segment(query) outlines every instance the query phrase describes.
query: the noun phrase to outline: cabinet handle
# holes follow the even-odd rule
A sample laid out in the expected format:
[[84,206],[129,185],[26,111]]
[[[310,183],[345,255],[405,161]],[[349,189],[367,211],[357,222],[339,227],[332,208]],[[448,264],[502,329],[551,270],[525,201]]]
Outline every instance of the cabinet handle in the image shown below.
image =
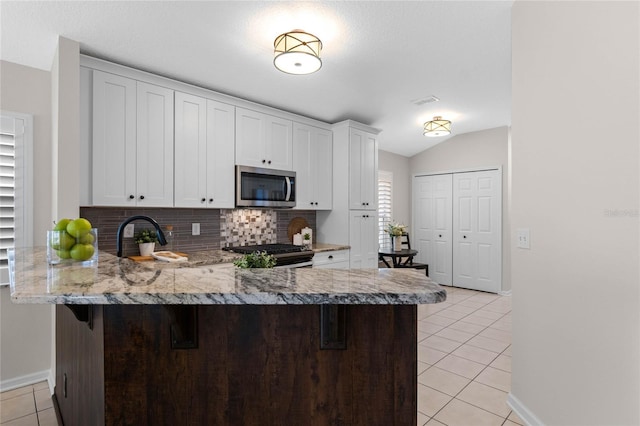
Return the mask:
[[144,200],[145,196],[144,198],[144,195],[140,195],[139,199],[142,200]]
[[211,203],[215,200],[212,198],[210,198],[209,201]]
[[203,203],[207,200],[204,198],[202,198],[201,201]]
[[135,198],[134,195],[129,195],[129,199],[134,199]]

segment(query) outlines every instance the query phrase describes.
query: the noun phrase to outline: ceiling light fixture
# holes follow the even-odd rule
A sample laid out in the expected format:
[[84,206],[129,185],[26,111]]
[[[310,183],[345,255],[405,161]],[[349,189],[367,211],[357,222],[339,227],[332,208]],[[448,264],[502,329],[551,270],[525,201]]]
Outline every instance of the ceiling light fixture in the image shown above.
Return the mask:
[[291,74],[310,74],[320,69],[322,65],[320,55],[322,48],[322,42],[315,36],[300,30],[295,30],[279,35],[274,42],[274,64],[276,68],[283,72]]
[[451,133],[451,121],[442,119],[442,116],[435,116],[433,120],[424,123],[424,136],[431,137],[443,136],[447,135]]

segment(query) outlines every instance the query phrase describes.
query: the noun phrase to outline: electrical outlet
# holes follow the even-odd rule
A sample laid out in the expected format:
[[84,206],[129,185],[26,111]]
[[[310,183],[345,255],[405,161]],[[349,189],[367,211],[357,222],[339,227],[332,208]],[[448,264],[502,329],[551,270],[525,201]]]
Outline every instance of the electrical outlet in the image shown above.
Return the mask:
[[192,223],[192,236],[196,236],[200,235],[200,223]]
[[530,232],[528,228],[519,228],[521,229],[517,229],[517,247],[520,248],[526,249],[530,249]]
[[133,238],[134,236],[134,225],[135,224],[131,223],[127,225],[126,225],[124,229],[124,238]]

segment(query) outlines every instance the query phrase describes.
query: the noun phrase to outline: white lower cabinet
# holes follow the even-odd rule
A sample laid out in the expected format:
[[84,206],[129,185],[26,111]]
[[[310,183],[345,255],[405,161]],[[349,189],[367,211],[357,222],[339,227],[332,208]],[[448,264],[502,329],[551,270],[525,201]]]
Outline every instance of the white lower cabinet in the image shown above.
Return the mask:
[[176,92],[175,99],[175,207],[234,208],[234,137],[235,107],[222,103],[187,94]]
[[338,269],[349,269],[350,266],[349,261],[349,250],[335,250],[337,251],[320,252],[315,254],[313,258],[313,268]]
[[378,220],[377,213],[372,211],[350,211],[350,239],[349,239],[351,247],[350,256],[350,269],[371,268],[378,268]]

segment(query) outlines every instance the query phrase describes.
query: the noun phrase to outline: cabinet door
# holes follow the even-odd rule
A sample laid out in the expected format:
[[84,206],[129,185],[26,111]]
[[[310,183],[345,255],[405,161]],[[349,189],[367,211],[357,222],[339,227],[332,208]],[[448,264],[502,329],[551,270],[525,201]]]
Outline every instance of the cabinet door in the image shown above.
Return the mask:
[[350,244],[351,248],[350,255],[350,269],[371,268],[377,268],[378,248],[377,216],[375,212],[363,211],[350,211]]
[[207,120],[206,133],[207,147],[206,160],[207,166],[206,195],[208,207],[217,208],[231,208],[235,207],[234,190],[234,149],[235,107],[230,105],[210,100],[207,100]]
[[376,210],[377,200],[377,141],[374,136],[356,129],[351,129],[350,133],[349,150],[349,200],[350,209],[372,210]]
[[452,246],[451,242],[452,230],[452,175],[447,173],[442,175],[422,176],[415,177],[413,182],[414,220],[412,239],[412,247],[419,252],[416,258],[417,262],[429,264],[430,278],[442,285],[452,285]]
[[332,188],[333,161],[332,157],[333,153],[333,141],[332,132],[321,129],[316,129],[316,137],[312,152],[312,157],[313,171],[312,182],[314,197],[314,208],[317,210],[332,210],[333,193]]
[[276,117],[265,115],[266,143],[266,165],[263,167],[282,170],[293,170],[292,147],[292,121],[283,119]]
[[501,287],[501,171],[489,171],[462,173],[456,173],[453,177],[453,285],[461,287],[492,292],[498,292]]
[[145,83],[137,82],[137,111],[136,172],[137,206],[152,207],[173,207],[173,189],[174,181],[173,177],[174,155],[174,109],[173,90]]
[[236,164],[257,167],[265,167],[266,163],[265,138],[265,125],[264,114],[259,113],[241,108],[236,108],[236,133],[235,154]]
[[315,168],[313,164],[312,143],[312,127],[297,123],[293,124],[293,166],[296,173],[296,205],[295,209],[314,210],[314,200],[315,196],[313,189],[314,184],[312,175]]
[[330,210],[332,205],[332,132],[298,123],[293,123],[293,165],[296,172],[296,209],[313,210]]
[[98,71],[93,71],[93,131],[92,154],[93,178],[93,205],[100,206],[136,206],[136,82],[130,79]]
[[207,181],[207,107],[205,99],[192,95],[176,92],[175,97],[175,207],[206,207]]

